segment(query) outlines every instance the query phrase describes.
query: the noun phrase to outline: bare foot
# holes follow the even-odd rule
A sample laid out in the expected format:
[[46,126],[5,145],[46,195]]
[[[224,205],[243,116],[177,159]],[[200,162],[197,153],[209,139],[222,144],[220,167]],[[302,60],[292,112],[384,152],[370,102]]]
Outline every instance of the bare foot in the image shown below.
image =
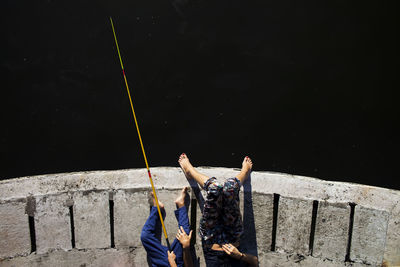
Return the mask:
[[178,197],[175,201],[176,206],[179,208],[183,207],[185,204],[185,198],[187,194],[188,187],[184,187],[181,191],[179,196]]
[[209,179],[209,177],[205,175],[198,172],[192,165],[189,160],[189,159],[185,153],[182,153],[179,158],[178,163],[179,161],[180,166],[184,173],[188,180],[189,179],[193,179],[202,187],[203,187],[205,182]]
[[[149,192],[148,196],[149,204],[153,206],[157,206],[156,203],[156,202],[153,192],[151,192],[153,191]],[[159,199],[158,202],[160,209],[163,209],[164,207],[164,205]]]
[[185,153],[182,153],[179,158],[178,162],[179,162],[181,168],[185,174],[189,174],[191,169],[195,168],[191,165],[189,159]]
[[249,176],[251,172],[253,164],[251,159],[247,156],[246,156],[243,161],[242,164],[242,168],[240,172],[237,176],[237,177],[240,181],[242,185],[244,182]]

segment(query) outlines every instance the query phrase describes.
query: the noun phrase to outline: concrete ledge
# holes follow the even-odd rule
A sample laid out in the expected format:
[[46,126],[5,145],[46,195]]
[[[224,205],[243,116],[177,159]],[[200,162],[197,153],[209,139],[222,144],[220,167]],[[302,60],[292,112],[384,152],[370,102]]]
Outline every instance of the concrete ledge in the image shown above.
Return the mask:
[[[140,231],[149,213],[146,194],[150,187],[146,169],[129,170],[85,172],[35,176],[0,181],[0,248],[1,266],[19,265],[24,266],[49,266],[58,261],[75,266],[102,266],[100,259],[106,264],[119,257],[133,266],[148,264],[140,241]],[[253,172],[249,181],[243,185],[242,198],[242,211],[246,229],[241,243],[244,250],[259,255],[261,266],[346,266],[345,258],[353,262],[353,266],[382,265],[393,266],[400,265],[400,191],[355,184],[325,181],[313,178],[277,173]],[[188,182],[179,168],[160,167],[151,169],[160,200],[164,202],[167,212],[166,225],[171,240],[175,236],[177,225],[173,214],[175,197],[182,186],[188,186]],[[29,199],[34,200],[35,208],[28,211],[34,217],[36,234],[36,251],[28,256],[31,250],[31,237],[29,229],[28,215],[24,213]],[[221,178],[233,177],[238,173],[236,169],[203,167],[198,170],[206,175]],[[191,223],[198,222],[201,215],[201,206],[192,206],[198,215],[191,219]],[[202,267],[204,262],[197,236],[196,250]],[[75,229],[71,229],[69,207],[73,207]],[[203,203],[197,187],[192,187],[199,204]],[[318,210],[313,220],[313,201],[318,201]],[[112,248],[111,222],[114,228],[115,249]],[[75,234],[76,249],[72,249],[71,233]],[[314,239],[312,252],[309,246],[311,235]],[[113,221],[110,212],[110,199],[113,204]],[[349,203],[355,203],[353,218]],[[313,237],[312,220],[316,221]],[[275,252],[270,250],[275,246]]]
[[69,251],[57,250],[59,251],[51,251],[39,255],[34,253],[24,257],[16,257],[0,261],[0,265],[3,267],[13,267],[18,266],[25,267],[55,266],[72,267],[83,266],[87,267],[91,266],[96,267],[109,267],[132,266],[147,266],[146,253],[143,248],[127,248],[125,249],[89,249],[81,250],[73,249]]
[[[126,248],[124,249],[94,249],[80,250],[74,249],[70,251],[52,251],[39,255],[33,253],[25,257],[16,257],[4,260],[0,262],[2,267],[14,267],[16,266],[23,267],[60,266],[67,267],[86,266],[84,267],[107,267],[136,266],[141,267],[148,266],[146,258],[146,251],[142,248]],[[324,267],[340,267],[344,266],[361,267],[367,266],[365,264],[355,263],[339,263],[312,257],[305,257],[295,254],[287,254],[272,252],[268,252],[260,260],[260,266],[283,267],[303,266]]]

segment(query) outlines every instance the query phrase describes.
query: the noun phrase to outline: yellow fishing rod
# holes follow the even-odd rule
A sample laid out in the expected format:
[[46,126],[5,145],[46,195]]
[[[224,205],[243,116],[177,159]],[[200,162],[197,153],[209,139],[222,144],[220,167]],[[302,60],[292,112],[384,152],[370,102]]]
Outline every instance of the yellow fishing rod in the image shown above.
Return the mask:
[[114,36],[116,46],[123,75],[128,95],[134,120],[136,127],[141,147],[146,166],[149,178],[153,192],[158,212],[163,230],[166,241],[168,248],[169,251],[172,251],[171,248],[168,238],[167,232],[165,226],[159,205],[157,196],[153,182],[152,177],[148,163],[143,144],[142,139],[140,133],[138,124],[134,109],[132,100],[125,73],[120,52],[116,35],[112,19],[110,16],[110,21],[112,28]]

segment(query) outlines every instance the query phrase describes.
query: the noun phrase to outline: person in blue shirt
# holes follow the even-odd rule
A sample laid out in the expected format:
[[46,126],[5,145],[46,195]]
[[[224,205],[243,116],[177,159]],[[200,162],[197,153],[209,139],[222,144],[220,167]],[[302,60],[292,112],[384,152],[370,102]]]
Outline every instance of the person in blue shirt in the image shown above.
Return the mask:
[[[152,205],[149,217],[142,229],[141,236],[141,240],[144,247],[151,262],[151,267],[168,267],[172,266],[184,267],[184,257],[185,259],[185,267],[189,267],[192,266],[191,257],[189,260],[190,252],[190,240],[191,234],[187,210],[185,203],[185,196],[186,198],[188,187],[183,188],[175,202],[177,209],[175,212],[175,216],[178,222],[178,232],[176,238],[171,245],[171,250],[170,252],[166,246],[162,245],[156,234],[157,225],[160,220],[156,205],[155,199],[153,193],[150,193],[150,201]],[[164,218],[165,216],[164,205],[159,200],[159,205]],[[183,248],[181,242],[185,243],[185,248]],[[171,264],[173,258],[175,265]]]

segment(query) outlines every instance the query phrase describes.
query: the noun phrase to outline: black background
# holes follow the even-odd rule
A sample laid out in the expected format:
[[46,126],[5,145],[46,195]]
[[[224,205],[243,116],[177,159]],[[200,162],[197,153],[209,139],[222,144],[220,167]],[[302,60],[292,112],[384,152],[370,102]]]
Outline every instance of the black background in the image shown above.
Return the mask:
[[397,72],[396,1],[324,1],[302,3],[298,1],[186,0],[46,1],[8,0],[1,3],[2,38],[1,61],[1,179],[40,174],[89,170],[104,170],[145,167],[133,120],[108,17],[113,17],[126,72],[150,166],[178,166],[177,159],[181,152],[186,152],[195,166],[240,167],[243,156],[248,155],[254,160],[256,171],[274,171],[400,189],[397,171],[399,129],[398,124]]

